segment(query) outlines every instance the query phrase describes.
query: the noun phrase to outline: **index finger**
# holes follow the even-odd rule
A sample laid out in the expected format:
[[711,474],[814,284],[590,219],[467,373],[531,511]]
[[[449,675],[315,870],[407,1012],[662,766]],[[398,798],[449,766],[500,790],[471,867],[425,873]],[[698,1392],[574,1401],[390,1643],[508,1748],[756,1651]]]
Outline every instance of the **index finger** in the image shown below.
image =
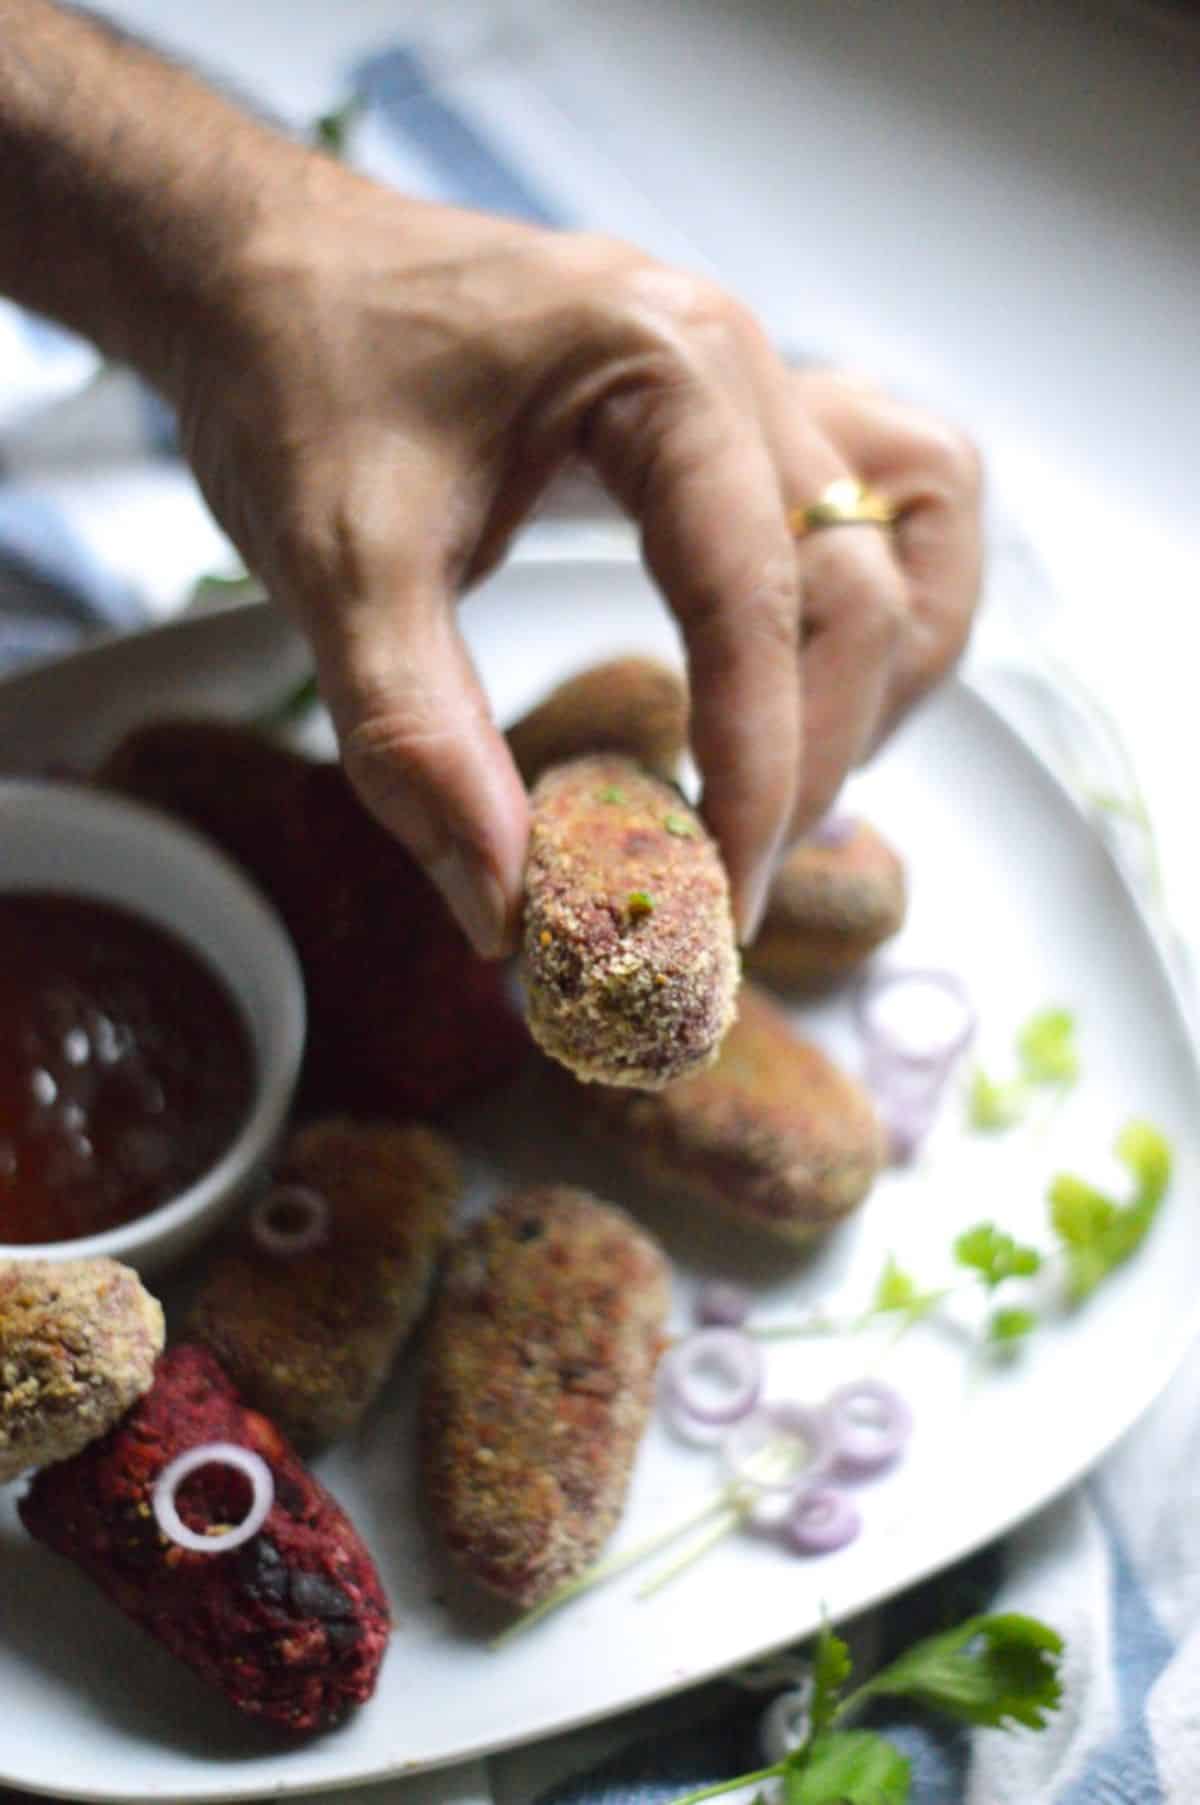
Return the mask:
[[593,412],[585,445],[601,476],[640,524],[645,560],[685,636],[692,701],[691,746],[703,780],[702,810],[725,858],[741,940],[751,938],[762,910],[773,862],[791,817],[801,746],[799,663],[800,590],[796,556],[773,460],[758,419],[721,390],[691,379],[628,389],[606,398]]

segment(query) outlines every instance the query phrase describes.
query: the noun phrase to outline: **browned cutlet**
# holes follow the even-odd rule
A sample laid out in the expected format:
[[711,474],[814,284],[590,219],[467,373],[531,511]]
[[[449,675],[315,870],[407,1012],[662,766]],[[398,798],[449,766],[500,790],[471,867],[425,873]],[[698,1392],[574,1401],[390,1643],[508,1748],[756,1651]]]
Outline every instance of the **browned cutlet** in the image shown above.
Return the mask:
[[667,781],[674,777],[687,744],[689,711],[687,688],[681,676],[660,661],[640,656],[627,656],[592,667],[563,682],[508,730],[508,743],[524,781],[530,785],[549,767],[589,753],[614,752],[628,756]]
[[67,1459],[107,1432],[151,1385],[155,1363],[164,1343],[163,1313],[157,1300],[145,1291],[135,1271],[106,1257],[57,1261],[23,1260],[0,1263],[0,1484],[27,1470]]
[[907,904],[906,872],[901,858],[867,822],[856,819],[847,840],[833,846],[809,840],[796,846],[782,863],[773,881],[763,921],[753,944],[745,950],[746,968],[758,976],[785,987],[818,988],[856,969],[903,926]]
[[306,1186],[325,1200],[329,1211],[328,1239],[306,1252],[282,1255],[264,1250],[247,1224],[214,1260],[194,1301],[188,1333],[210,1345],[245,1401],[271,1417],[297,1445],[308,1450],[350,1432],[379,1390],[399,1350],[425,1309],[461,1187],[459,1160],[448,1142],[423,1126],[378,1124],[333,1118],[310,1123],[293,1135],[275,1169],[280,1184]]
[[727,879],[716,847],[698,817],[674,788],[619,755],[600,755],[576,760],[547,772],[534,788],[523,929],[523,970],[529,1026],[540,1046],[583,1081],[654,1089],[712,1062],[732,1018],[740,970]]
[[513,1194],[467,1232],[453,1252],[432,1318],[426,1352],[420,1419],[423,1472],[433,1515],[452,1557],[476,1582],[523,1608],[534,1604],[590,1564],[618,1520],[650,1404],[669,1302],[668,1265],[660,1249],[624,1212],[567,1186],[544,1186]]
[[632,1165],[654,1184],[694,1198],[744,1226],[759,1228],[791,1242],[803,1242],[832,1226],[863,1201],[885,1158],[883,1133],[867,1093],[812,1044],[797,1037],[782,1011],[751,983],[742,984],[737,1019],[713,1068],[652,1095],[607,1089],[578,1094],[579,1108],[608,1132]]

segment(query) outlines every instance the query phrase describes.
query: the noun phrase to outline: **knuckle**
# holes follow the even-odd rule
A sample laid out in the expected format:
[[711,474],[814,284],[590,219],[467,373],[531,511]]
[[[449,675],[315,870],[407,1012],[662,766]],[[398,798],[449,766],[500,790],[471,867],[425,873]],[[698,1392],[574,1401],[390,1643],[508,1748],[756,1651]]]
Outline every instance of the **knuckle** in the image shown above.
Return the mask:
[[873,541],[866,544],[845,544],[828,552],[820,568],[809,572],[809,587],[814,599],[814,613],[839,622],[857,641],[867,646],[892,647],[905,627],[909,612],[907,590],[903,578],[883,546]]
[[927,421],[922,430],[923,460],[932,476],[955,498],[973,502],[981,493],[983,481],[983,463],[981,454],[973,439],[962,429],[943,421]]
[[716,638],[725,642],[730,649],[749,646],[794,661],[798,651],[800,629],[797,584],[793,567],[767,565],[755,578],[738,585],[736,590],[730,585],[711,584],[693,588],[684,596],[680,611],[691,641]]

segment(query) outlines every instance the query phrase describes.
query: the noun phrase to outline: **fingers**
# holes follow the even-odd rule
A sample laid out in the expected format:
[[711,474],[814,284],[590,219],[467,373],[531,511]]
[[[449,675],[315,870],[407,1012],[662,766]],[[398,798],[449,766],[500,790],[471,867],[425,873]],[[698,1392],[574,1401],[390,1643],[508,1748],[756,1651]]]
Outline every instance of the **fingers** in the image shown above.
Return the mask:
[[[801,536],[794,549],[804,593],[804,624],[800,674],[804,728],[802,754],[788,837],[801,835],[827,810],[848,772],[864,758],[877,738],[894,677],[894,666],[906,626],[906,587],[889,538],[875,526],[864,524],[814,530]],[[778,468],[796,509],[821,495],[832,482],[858,474],[841,450],[819,426],[809,409],[796,405],[797,389],[785,378],[768,399],[770,429]]]
[[691,746],[703,779],[703,810],[729,871],[739,937],[750,939],[760,917],[775,855],[790,822],[801,744],[800,699],[797,672],[800,598],[795,556],[776,470],[754,409],[720,383],[697,375],[688,380],[638,385],[604,399],[590,414],[584,445],[606,483],[640,523],[646,563],[679,622],[686,644],[692,700]]
[[436,885],[476,950],[489,959],[510,950],[514,940],[528,830],[527,798],[505,742],[495,725],[456,623],[454,586],[445,544],[429,523],[454,517],[445,492],[415,485],[409,472],[402,513],[389,492],[385,519],[373,535],[371,503],[348,508],[344,517],[354,522],[355,548],[318,586],[308,577],[302,610],[316,654],[322,690],[335,722],[344,769],[367,808],[402,842]]
[[847,774],[866,758],[877,742],[885,719],[907,626],[907,602],[904,579],[884,533],[874,526],[837,527],[811,535],[800,547],[806,594],[806,626],[802,676],[806,729],[802,775],[790,825],[791,838],[805,833],[829,809]]
[[908,611],[905,632],[898,647],[885,712],[885,731],[950,669],[966,643],[980,591],[983,553],[980,503],[983,480],[979,455],[967,437],[944,421],[843,378],[840,372],[811,372],[797,378],[802,403],[810,408],[860,479],[884,492],[899,511],[891,541],[906,584]]

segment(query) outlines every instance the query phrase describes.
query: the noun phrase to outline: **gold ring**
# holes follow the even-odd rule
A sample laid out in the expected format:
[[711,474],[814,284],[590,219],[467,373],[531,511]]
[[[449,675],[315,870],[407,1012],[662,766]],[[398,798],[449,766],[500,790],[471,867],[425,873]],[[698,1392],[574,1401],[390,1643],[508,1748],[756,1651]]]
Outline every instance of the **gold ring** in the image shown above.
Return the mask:
[[898,511],[886,497],[854,478],[848,478],[834,480],[811,502],[792,509],[788,516],[790,529],[796,538],[802,538],[815,531],[836,526],[868,524],[889,528],[895,524]]

